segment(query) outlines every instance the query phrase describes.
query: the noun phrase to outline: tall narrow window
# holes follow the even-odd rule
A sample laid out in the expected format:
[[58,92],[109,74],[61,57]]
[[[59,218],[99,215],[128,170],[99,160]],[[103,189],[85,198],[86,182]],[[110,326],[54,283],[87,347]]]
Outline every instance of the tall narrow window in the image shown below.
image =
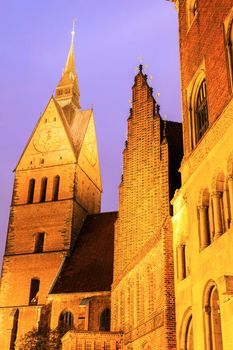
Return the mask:
[[47,182],[47,178],[45,177],[43,177],[41,181],[41,185],[40,198],[40,202],[45,202],[46,198]]
[[18,326],[19,311],[18,309],[14,309],[13,311],[12,309],[11,317],[13,317],[13,322],[11,336],[10,346],[10,350],[15,350],[15,344],[17,336]]
[[28,190],[28,194],[27,203],[33,203],[34,194],[35,184],[35,179],[30,179],[29,184]]
[[40,232],[36,234],[35,241],[35,246],[34,251],[35,253],[39,253],[43,252],[44,240],[44,232]]
[[59,317],[59,327],[60,327],[62,331],[67,331],[73,327],[73,314],[69,311],[65,311],[67,312],[62,312]]
[[188,350],[194,350],[193,339],[193,332],[192,317],[190,317],[190,320],[189,318],[185,333],[185,348],[183,349]]
[[53,193],[52,200],[54,201],[58,200],[59,190],[60,178],[61,177],[57,175],[57,176],[54,177],[53,184]]
[[38,303],[38,295],[40,283],[40,280],[36,278],[33,278],[31,281],[30,292],[29,301],[29,305],[37,305]]
[[100,330],[103,331],[110,331],[110,310],[111,309],[107,308],[101,313],[100,320]]
[[227,56],[228,66],[229,80],[229,84],[231,92],[232,92],[233,88],[233,20],[232,18],[227,34],[226,42],[227,48]]
[[205,308],[205,312],[206,330],[207,328],[206,337],[206,341],[208,345],[208,348],[211,349],[223,350],[222,340],[221,317],[220,308],[220,304],[218,290],[216,286],[217,285],[212,285],[208,292],[206,302]]
[[206,83],[205,79],[204,79],[201,84],[197,92],[197,95],[194,108],[195,117],[194,115],[195,121],[195,131],[196,143],[200,140],[206,131],[208,127],[209,124],[208,117],[207,94]]
[[182,244],[177,247],[177,256],[178,274],[178,279],[181,280],[185,279],[186,277],[186,248],[185,244]]

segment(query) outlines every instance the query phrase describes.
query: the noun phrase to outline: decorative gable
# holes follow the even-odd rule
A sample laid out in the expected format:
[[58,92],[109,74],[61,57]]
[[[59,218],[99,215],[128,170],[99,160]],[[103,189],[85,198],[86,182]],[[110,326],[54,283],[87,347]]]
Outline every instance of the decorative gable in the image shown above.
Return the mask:
[[76,162],[76,159],[71,141],[68,132],[68,128],[60,110],[58,109],[54,98],[51,98],[44,112],[38,122],[31,136],[21,157],[16,169],[19,170],[34,169],[43,166],[51,166],[60,164]]

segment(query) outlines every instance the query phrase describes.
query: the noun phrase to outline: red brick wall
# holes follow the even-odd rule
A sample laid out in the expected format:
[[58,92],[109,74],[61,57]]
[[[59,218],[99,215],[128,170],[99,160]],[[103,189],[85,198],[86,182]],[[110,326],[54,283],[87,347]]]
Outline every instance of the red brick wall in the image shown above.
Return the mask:
[[227,74],[227,67],[225,46],[224,39],[224,31],[223,22],[232,5],[232,0],[198,0],[198,14],[196,18],[189,29],[187,21],[186,0],[179,0],[179,22],[180,44],[181,76],[182,93],[183,115],[184,141],[184,145],[185,155],[187,156],[189,152],[189,136],[187,96],[186,90],[195,73],[203,60],[205,61],[208,102],[209,121],[211,126],[218,117],[226,104],[230,99]]

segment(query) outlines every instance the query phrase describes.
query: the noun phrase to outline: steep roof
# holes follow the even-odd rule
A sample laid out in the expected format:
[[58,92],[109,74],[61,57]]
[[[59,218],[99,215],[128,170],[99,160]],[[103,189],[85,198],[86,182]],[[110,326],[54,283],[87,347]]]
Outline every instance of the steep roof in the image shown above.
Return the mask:
[[63,293],[83,292],[106,291],[110,291],[113,278],[113,257],[114,235],[114,224],[117,217],[117,212],[111,212],[107,213],[104,213],[88,215],[81,230],[71,256],[67,257],[52,289],[50,294]]
[[76,108],[73,110],[74,114],[73,121],[70,126],[69,124],[66,117],[65,112],[56,99],[55,97],[54,99],[55,103],[58,110],[61,116],[67,133],[70,139],[75,151],[76,157],[78,157],[84,138],[91,117],[93,113],[93,109],[87,110],[80,110]]

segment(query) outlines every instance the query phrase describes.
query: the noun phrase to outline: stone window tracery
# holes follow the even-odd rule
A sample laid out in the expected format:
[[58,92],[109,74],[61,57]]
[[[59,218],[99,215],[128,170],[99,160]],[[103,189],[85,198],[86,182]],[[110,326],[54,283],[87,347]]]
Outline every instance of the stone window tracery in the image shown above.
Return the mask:
[[187,98],[189,106],[188,105],[189,125],[189,132],[190,146],[190,150],[192,150],[202,138],[206,132],[209,126],[208,108],[207,93],[207,86],[205,77],[204,62],[201,66],[197,72],[194,76],[187,89]]
[[207,95],[206,83],[205,78],[201,83],[197,92],[197,95],[194,107],[194,111],[195,131],[195,139],[196,143],[200,140],[206,131],[208,127],[209,123],[208,116]]
[[69,311],[64,311],[66,312],[62,312],[59,317],[59,326],[63,331],[67,331],[73,327],[73,314]]

